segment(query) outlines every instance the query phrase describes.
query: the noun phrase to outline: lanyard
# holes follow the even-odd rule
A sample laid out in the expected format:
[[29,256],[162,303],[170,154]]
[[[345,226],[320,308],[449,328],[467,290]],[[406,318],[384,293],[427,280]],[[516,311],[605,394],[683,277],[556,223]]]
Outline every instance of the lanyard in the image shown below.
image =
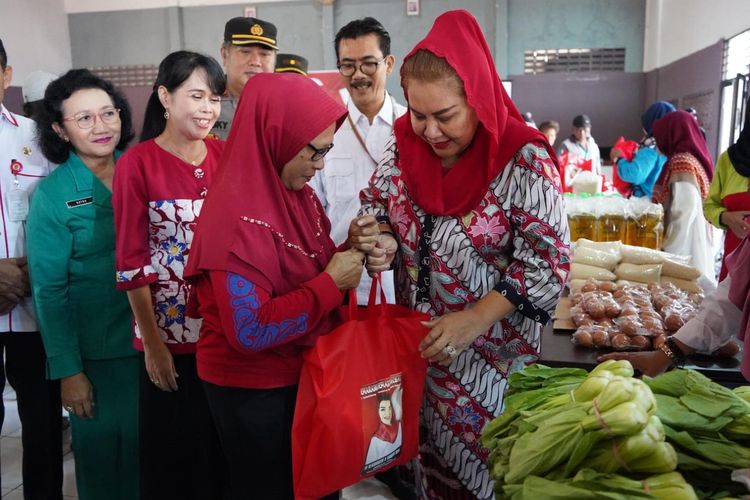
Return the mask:
[[[370,159],[371,159],[376,167],[379,163],[371,154],[366,145],[362,137],[358,131],[352,119],[350,114],[347,114],[347,119],[351,127],[353,132],[359,143]],[[390,97],[392,104],[392,127],[395,123],[396,118],[395,111],[395,103],[392,96]]]

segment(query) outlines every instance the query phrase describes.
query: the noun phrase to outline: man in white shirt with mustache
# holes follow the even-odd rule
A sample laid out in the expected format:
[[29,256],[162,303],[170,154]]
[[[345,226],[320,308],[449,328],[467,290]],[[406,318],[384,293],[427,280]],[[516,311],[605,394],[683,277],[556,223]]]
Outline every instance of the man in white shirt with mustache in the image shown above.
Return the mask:
[[[395,59],[390,52],[390,35],[376,19],[368,17],[352,21],[340,29],[335,38],[335,46],[340,74],[349,94],[347,105],[349,113],[347,119],[334,136],[334,147],[325,158],[325,168],[317,173],[310,183],[317,193],[331,222],[331,238],[338,245],[346,240],[350,221],[356,217],[360,206],[359,193],[367,184],[382,156],[386,145],[392,134],[395,120],[406,112],[406,107],[398,103],[385,89],[386,78],[393,70]],[[364,273],[357,291],[359,305],[366,305],[372,279]],[[392,271],[381,273],[381,278],[388,302],[393,303],[395,299]]]

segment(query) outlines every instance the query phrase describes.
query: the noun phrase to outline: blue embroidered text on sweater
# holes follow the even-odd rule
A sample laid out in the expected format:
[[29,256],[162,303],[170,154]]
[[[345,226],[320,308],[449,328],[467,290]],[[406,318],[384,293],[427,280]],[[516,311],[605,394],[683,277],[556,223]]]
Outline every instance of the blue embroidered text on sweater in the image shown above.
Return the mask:
[[308,328],[308,315],[303,313],[296,317],[278,322],[262,324],[259,319],[258,314],[261,304],[254,284],[241,276],[233,273],[227,273],[227,289],[230,295],[235,331],[238,341],[250,351],[257,351],[285,343],[294,337],[306,333]]

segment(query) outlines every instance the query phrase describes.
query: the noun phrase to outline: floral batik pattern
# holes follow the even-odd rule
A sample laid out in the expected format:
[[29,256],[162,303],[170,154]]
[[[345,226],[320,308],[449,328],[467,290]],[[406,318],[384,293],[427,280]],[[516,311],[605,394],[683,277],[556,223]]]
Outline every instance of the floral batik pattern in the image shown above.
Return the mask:
[[[395,263],[398,302],[435,317],[465,309],[493,290],[498,291],[516,306],[515,311],[494,325],[458,356],[448,368],[432,363],[428,369],[422,416],[420,463],[415,471],[425,498],[494,498],[493,485],[487,466],[488,451],[478,441],[485,424],[501,414],[508,375],[539,359],[541,332],[559,299],[569,272],[569,236],[557,169],[542,143],[526,144],[490,184],[487,193],[473,210],[461,217],[428,215],[410,199],[398,166],[395,141],[391,138],[386,155],[362,195],[362,212],[388,218],[400,244]],[[429,275],[427,296],[423,299],[418,282],[420,276]],[[430,252],[427,260],[420,253],[420,244]],[[429,268],[424,270],[422,262],[429,262]]]
[[[139,269],[118,273],[118,281],[123,281],[128,278],[144,276],[149,279],[154,305],[157,324],[163,341],[168,344],[197,343],[201,320],[186,316],[186,304],[189,291],[189,286],[183,277],[197,219],[203,203],[203,199],[174,199],[172,200],[160,200],[149,203],[149,244],[151,264]],[[136,323],[135,332],[137,338],[141,338],[139,329]]]

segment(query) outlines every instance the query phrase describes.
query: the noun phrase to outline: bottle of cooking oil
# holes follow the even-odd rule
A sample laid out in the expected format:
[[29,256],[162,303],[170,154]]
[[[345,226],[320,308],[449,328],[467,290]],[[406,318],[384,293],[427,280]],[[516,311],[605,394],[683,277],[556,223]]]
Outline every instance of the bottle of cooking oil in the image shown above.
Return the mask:
[[629,198],[628,203],[626,225],[625,243],[634,246],[643,246],[644,222],[644,214],[650,202],[648,198]]
[[[597,237],[597,219],[594,199],[588,193],[579,194],[576,206],[576,211],[572,218],[571,229],[571,235],[573,231],[573,227],[575,227],[576,239],[580,238],[584,238],[595,241]],[[575,241],[572,236],[570,241]]]
[[597,240],[602,242],[621,241],[625,239],[626,228],[625,213],[625,200],[618,195],[606,196],[597,196],[593,197],[596,201],[596,207],[598,215],[597,220]]
[[664,216],[662,204],[649,203],[640,218],[640,225],[642,229],[641,238],[641,246],[654,249],[661,249],[663,238],[664,227],[663,222]]

